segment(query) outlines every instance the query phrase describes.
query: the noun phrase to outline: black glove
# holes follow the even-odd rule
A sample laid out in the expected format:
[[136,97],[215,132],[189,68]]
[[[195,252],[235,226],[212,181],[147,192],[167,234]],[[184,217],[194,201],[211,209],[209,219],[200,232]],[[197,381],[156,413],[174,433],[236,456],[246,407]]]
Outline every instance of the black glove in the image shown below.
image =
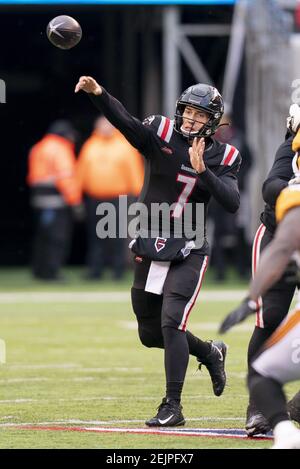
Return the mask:
[[237,309],[228,314],[221,324],[219,328],[219,333],[221,334],[227,332],[230,328],[239,323],[243,321],[250,315],[257,311],[257,304],[247,296],[243,301]]

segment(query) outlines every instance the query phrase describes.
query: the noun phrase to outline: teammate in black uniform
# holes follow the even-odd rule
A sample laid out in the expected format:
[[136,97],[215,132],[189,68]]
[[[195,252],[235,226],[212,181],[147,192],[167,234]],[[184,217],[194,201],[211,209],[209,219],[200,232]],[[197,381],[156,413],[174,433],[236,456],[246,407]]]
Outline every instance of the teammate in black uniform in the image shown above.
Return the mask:
[[[298,303],[295,309],[279,326],[263,345],[251,364],[247,382],[251,400],[267,419],[273,430],[274,438],[274,444],[273,449],[300,449],[300,431],[289,419],[286,399],[283,388],[286,383],[300,379],[299,355],[300,315],[300,295],[298,295]],[[251,314],[256,312],[258,299],[282,276],[292,258],[295,262],[293,281],[300,287],[300,222],[300,159],[297,153],[294,160],[296,169],[294,177],[280,194],[276,202],[276,219],[279,224],[273,239],[264,250],[249,289],[249,294],[240,305],[225,318],[220,327],[220,332],[226,332],[234,325],[242,321]],[[300,129],[293,141],[293,150],[298,151],[300,147]]]
[[[276,153],[275,160],[262,189],[263,197],[266,203],[264,211],[261,216],[262,223],[258,229],[253,244],[253,273],[255,273],[259,261],[260,255],[264,248],[272,241],[276,229],[275,210],[275,206],[276,200],[282,190],[288,185],[288,181],[293,177],[293,161],[295,154],[292,148],[292,142],[296,132],[292,127],[288,118],[288,130],[285,141],[281,144]],[[263,344],[270,336],[288,313],[295,291],[296,285],[288,281],[290,274],[287,270],[278,282],[273,285],[260,299],[258,304],[259,308],[256,317],[256,322],[254,331],[250,340],[248,351],[248,367]],[[247,409],[246,426],[246,430],[249,436],[266,432],[270,430],[269,424],[260,412],[258,412],[254,404],[250,401]],[[288,404],[288,408],[291,418],[300,422],[300,391]]]
[[[169,214],[170,232],[166,234],[161,217],[150,216],[140,220],[141,228],[140,234],[131,245],[135,255],[135,271],[132,292],[132,305],[137,319],[140,340],[146,347],[165,348],[166,393],[156,415],[145,423],[149,426],[173,426],[185,424],[180,399],[190,354],[196,356],[198,361],[206,366],[210,374],[215,395],[222,395],[226,381],[225,366],[226,346],[222,341],[202,341],[186,330],[188,318],[200,289],[208,261],[208,246],[205,236],[205,222],[207,205],[212,195],[227,211],[234,212],[239,208],[239,194],[236,176],[241,160],[238,150],[233,146],[217,142],[212,137],[218,126],[223,113],[223,99],[217,90],[209,85],[199,84],[188,88],[177,101],[176,112],[174,121],[160,115],[148,117],[143,123],[130,115],[122,105],[91,77],[81,77],[74,91],[83,90],[89,94],[93,102],[103,113],[145,157],[145,180],[140,199],[150,212],[154,203],[166,203],[173,207]],[[182,227],[188,202],[192,208],[192,215],[185,220],[188,232],[195,230],[196,234],[192,237],[185,232],[179,238],[177,234],[178,226]],[[204,209],[204,217],[198,221],[197,214],[198,205]],[[148,221],[156,233],[150,233]]]

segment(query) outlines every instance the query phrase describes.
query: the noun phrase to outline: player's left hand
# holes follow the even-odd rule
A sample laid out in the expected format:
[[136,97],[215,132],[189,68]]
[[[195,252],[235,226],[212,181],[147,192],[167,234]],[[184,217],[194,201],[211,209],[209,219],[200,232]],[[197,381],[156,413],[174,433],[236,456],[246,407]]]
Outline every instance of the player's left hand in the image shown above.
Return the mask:
[[199,174],[203,173],[206,169],[203,158],[203,156],[205,148],[205,140],[203,137],[199,139],[195,137],[193,140],[193,143],[189,150],[190,161],[192,166]]
[[235,325],[243,321],[250,315],[257,311],[257,307],[255,302],[251,300],[247,296],[237,309],[228,314],[221,324],[219,328],[219,333],[221,334],[226,332]]

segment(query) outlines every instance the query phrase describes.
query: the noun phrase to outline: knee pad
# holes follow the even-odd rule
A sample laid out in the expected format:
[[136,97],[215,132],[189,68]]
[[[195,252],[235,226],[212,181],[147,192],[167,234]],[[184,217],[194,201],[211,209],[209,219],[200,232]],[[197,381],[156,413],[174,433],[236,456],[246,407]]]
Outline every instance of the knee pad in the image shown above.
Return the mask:
[[162,296],[152,294],[140,289],[132,288],[131,290],[132,306],[138,322],[138,331],[141,342],[147,347],[154,347],[163,348],[163,339],[161,327],[161,310]]

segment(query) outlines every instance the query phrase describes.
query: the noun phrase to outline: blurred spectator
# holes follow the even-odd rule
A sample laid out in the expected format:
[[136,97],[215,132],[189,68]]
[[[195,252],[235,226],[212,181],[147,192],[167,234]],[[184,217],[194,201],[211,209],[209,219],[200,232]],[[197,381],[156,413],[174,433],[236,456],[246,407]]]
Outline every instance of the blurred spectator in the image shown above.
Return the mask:
[[[225,113],[220,124],[225,124],[218,129],[215,135],[216,139],[223,143],[231,144],[240,150],[242,158],[242,162],[238,177],[241,203],[238,212],[233,214],[227,212],[213,199],[210,205],[209,214],[213,221],[214,227],[213,232],[212,255],[212,265],[214,266],[216,274],[216,279],[221,281],[225,279],[228,262],[228,258],[232,259],[234,266],[241,277],[245,278],[249,277],[251,268],[251,242],[248,237],[250,214],[250,206],[247,183],[247,178],[251,166],[252,158],[249,148],[246,143],[243,133],[234,124],[230,116]],[[228,252],[231,256],[227,256]]]
[[35,232],[32,263],[33,275],[38,278],[48,280],[58,280],[62,279],[60,271],[69,253],[72,233],[72,213],[77,217],[81,214],[81,194],[78,182],[76,181],[74,144],[76,133],[69,121],[57,120],[49,128],[46,135],[32,147],[29,156],[29,164],[27,181],[31,189],[31,205],[34,211],[35,225]]
[[[89,139],[84,144],[81,150],[77,164],[78,176],[81,188],[85,196],[87,219],[87,242],[88,246],[86,263],[87,267],[87,279],[97,279],[101,278],[106,259],[113,270],[115,280],[122,279],[126,263],[126,248],[125,239],[120,237],[99,239],[96,233],[96,227],[99,217],[96,213],[97,206],[103,202],[108,202],[114,205],[117,214],[116,218],[118,225],[119,195],[128,195],[139,196],[143,181],[143,164],[140,154],[127,141],[118,130],[114,128],[104,116],[95,120],[94,131]],[[117,234],[119,228],[117,225]]]

